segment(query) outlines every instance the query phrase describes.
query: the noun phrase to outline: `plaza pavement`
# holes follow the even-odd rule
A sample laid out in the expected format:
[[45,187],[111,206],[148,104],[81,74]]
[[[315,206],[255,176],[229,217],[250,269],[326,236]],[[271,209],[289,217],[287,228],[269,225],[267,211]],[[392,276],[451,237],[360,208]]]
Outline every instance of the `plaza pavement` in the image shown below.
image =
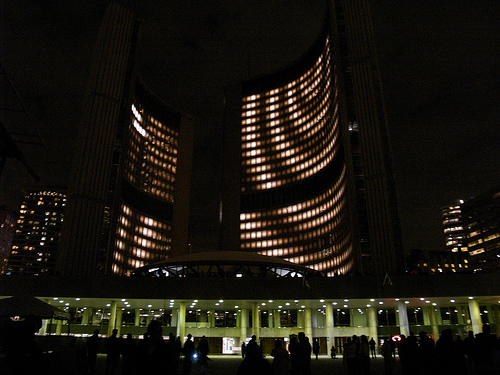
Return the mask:
[[[236,375],[239,366],[242,360],[240,356],[232,355],[209,355],[210,360],[207,369],[202,369],[194,365],[191,374],[194,375]],[[343,365],[342,356],[337,356],[337,359],[332,359],[328,356],[324,355],[320,355],[317,361],[313,356],[311,363],[312,375],[347,375],[347,370]],[[371,375],[384,375],[383,357],[377,356],[375,359],[371,358]],[[98,359],[96,375],[104,375],[105,363],[105,354],[100,354]],[[399,360],[393,365],[393,375],[400,375]],[[115,375],[121,375],[121,368],[119,367]],[[272,363],[272,356],[266,356],[266,359]],[[180,368],[177,375],[182,373]]]

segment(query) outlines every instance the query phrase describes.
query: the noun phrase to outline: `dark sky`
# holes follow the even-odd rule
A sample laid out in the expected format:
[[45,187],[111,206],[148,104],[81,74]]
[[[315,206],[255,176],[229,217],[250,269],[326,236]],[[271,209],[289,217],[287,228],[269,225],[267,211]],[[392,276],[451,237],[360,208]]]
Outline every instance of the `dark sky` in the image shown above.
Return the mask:
[[[444,245],[439,214],[439,208],[454,199],[474,196],[500,184],[500,2],[496,0],[435,0],[431,1],[376,0],[371,7],[388,114],[405,248],[442,249]],[[325,7],[322,0],[237,1],[216,0],[173,2],[143,0],[137,2],[144,20],[138,56],[138,74],[167,102],[197,119],[193,186],[191,234],[194,249],[215,249],[218,212],[217,192],[221,182],[217,172],[221,157],[220,140],[222,121],[223,87],[228,83],[274,71],[287,65],[307,50],[319,32]],[[0,20],[1,64],[21,97],[28,114],[0,111],[0,115],[9,131],[33,134],[37,130],[45,146],[23,146],[27,161],[41,177],[41,185],[66,185],[93,45],[106,2],[99,0],[78,1],[56,0],[3,0]],[[0,205],[7,204],[17,211],[23,188],[36,186],[20,162],[8,161],[0,180]],[[19,108],[2,75],[0,81],[2,106]]]

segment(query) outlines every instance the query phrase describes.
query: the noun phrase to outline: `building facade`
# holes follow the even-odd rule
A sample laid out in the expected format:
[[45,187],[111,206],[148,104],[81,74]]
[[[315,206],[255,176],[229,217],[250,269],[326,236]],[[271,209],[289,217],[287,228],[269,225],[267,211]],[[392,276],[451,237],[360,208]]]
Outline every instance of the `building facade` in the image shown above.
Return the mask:
[[66,201],[66,195],[56,191],[37,191],[26,194],[22,202],[18,217],[12,242],[12,247],[8,261],[6,275],[14,275],[18,274],[31,275],[54,274],[56,267],[56,262],[58,255],[58,247],[64,216]]
[[100,28],[91,65],[90,82],[78,135],[76,155],[69,186],[68,213],[61,243],[61,257],[57,260],[60,274],[77,276],[111,273],[129,276],[133,269],[149,263],[162,260],[187,247],[187,239],[193,128],[192,120],[166,105],[141,83],[134,70],[134,63],[139,31],[139,22],[134,12],[113,1],[108,7]]
[[14,213],[10,210],[5,207],[0,207],[0,275],[4,275],[7,270],[8,259],[10,255],[11,251],[13,238],[14,234],[14,228],[16,221],[16,217]]
[[466,240],[472,266],[475,271],[490,271],[500,268],[500,187],[496,187],[474,198],[468,200],[461,206],[464,224]]
[[[366,2],[360,1],[350,2],[332,1],[324,27],[316,42],[300,60],[279,72],[231,86],[226,91],[223,185],[221,209],[221,247],[225,250],[235,249],[278,257],[325,272],[330,276],[352,272],[383,274],[402,270],[402,248],[396,204],[386,122],[379,76],[376,66],[370,17]],[[360,36],[355,24],[363,24]]]
[[464,226],[463,225],[462,210],[461,206],[464,202],[464,200],[455,200],[447,206],[441,208],[442,221],[446,244],[447,249],[452,252],[467,252],[467,249]]

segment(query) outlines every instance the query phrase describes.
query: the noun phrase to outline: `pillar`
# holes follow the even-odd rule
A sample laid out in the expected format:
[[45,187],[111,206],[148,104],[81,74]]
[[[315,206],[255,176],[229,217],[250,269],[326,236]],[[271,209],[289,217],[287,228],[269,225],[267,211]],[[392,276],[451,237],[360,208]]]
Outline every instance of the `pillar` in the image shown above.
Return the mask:
[[474,335],[475,335],[482,332],[482,326],[480,312],[478,303],[476,300],[472,299],[473,300],[469,300],[468,304],[471,321],[472,328]]
[[63,322],[62,320],[58,319],[57,322],[56,331],[56,335],[61,335]]
[[122,321],[123,311],[122,309],[117,309],[116,321],[115,328],[118,329],[118,336],[120,336],[121,332]]
[[135,318],[134,325],[135,327],[139,327],[140,325],[140,309],[135,309]]
[[429,313],[430,323],[432,330],[431,334],[432,334],[435,341],[439,338],[439,330],[436,317],[436,312],[434,307],[429,307]]
[[252,335],[256,336],[258,341],[260,334],[260,327],[259,304],[255,302],[253,302],[252,307]]
[[370,337],[375,341],[377,346],[379,345],[378,336],[378,325],[377,312],[376,308],[372,307],[368,308],[367,309],[368,323],[369,333]]
[[281,315],[280,311],[276,310],[273,310],[273,315],[274,327],[277,328],[281,328],[281,319],[280,315]]
[[311,309],[309,308],[305,308],[304,311],[304,332],[305,334],[309,339],[312,344],[312,326],[311,321],[312,323],[312,318]]
[[179,310],[178,311],[177,332],[176,334],[181,338],[181,341],[183,341],[185,336],[185,329],[186,309],[186,302],[180,302]]
[[398,313],[400,330],[400,334],[404,334],[407,338],[408,337],[410,332],[408,318],[407,313],[407,309],[406,305],[403,301],[399,301],[398,304]]
[[329,351],[332,345],[334,345],[334,322],[333,307],[331,303],[327,303],[325,311],[326,326],[327,348],[327,353],[329,353]]
[[247,337],[248,319],[248,311],[246,308],[242,308],[240,312],[240,345],[244,342],[245,342]]
[[116,323],[117,305],[117,301],[112,301],[110,307],[110,317],[108,325],[108,330],[107,335],[108,337],[112,335],[112,331],[115,327]]

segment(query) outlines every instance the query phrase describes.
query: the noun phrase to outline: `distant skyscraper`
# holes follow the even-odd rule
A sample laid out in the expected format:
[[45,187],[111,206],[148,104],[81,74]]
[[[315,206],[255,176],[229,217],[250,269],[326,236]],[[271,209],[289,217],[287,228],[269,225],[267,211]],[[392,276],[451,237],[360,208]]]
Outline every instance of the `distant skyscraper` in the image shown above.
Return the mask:
[[500,268],[500,186],[498,186],[465,202],[461,206],[467,245],[469,253],[472,268],[477,271],[497,269]]
[[447,249],[452,252],[456,252],[467,251],[467,247],[463,222],[461,205],[464,203],[464,200],[455,200],[449,205],[441,208],[442,220]]
[[178,252],[187,252],[187,239],[193,128],[191,120],[165,104],[145,87],[136,76],[134,70],[134,58],[139,28],[139,23],[133,12],[117,3],[110,3],[101,25],[92,61],[90,82],[77,141],[76,157],[69,188],[67,219],[64,227],[58,268],[62,274],[80,276],[101,273],[113,273],[121,275],[130,275],[133,269],[149,263],[162,260]]
[[54,273],[55,269],[58,252],[58,244],[60,237],[66,201],[66,196],[60,192],[48,191],[41,191],[28,193],[23,199],[17,222],[15,226],[15,230],[10,257],[9,256],[7,274],[24,274],[37,275]]
[[5,207],[0,207],[0,275],[4,275],[7,270],[7,264],[8,260],[11,250],[14,232],[14,226],[16,222],[16,216],[10,210]]
[[223,188],[221,210],[221,247],[225,250],[240,250],[275,256],[319,270],[331,275],[353,271],[384,274],[402,269],[402,250],[386,121],[379,75],[376,62],[369,10],[366,1],[331,1],[330,15],[315,45],[298,61],[279,72],[229,87],[226,93]]

